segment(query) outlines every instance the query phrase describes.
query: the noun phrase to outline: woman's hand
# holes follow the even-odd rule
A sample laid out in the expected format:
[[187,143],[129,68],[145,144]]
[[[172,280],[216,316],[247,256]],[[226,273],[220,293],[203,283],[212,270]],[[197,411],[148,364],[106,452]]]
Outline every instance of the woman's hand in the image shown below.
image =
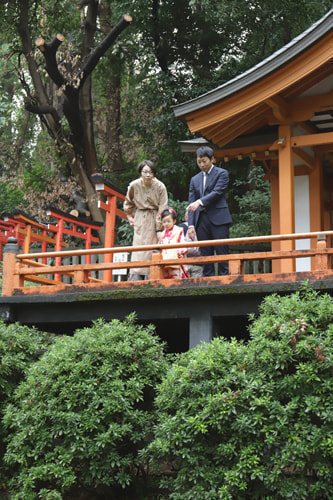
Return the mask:
[[134,226],[134,216],[129,214],[128,216],[127,214],[127,218],[129,222],[132,227]]

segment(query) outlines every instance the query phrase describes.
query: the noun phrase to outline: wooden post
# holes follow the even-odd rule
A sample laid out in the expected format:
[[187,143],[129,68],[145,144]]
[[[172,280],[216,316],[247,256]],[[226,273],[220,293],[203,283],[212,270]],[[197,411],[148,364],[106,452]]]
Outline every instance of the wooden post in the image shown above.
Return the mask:
[[[291,140],[292,130],[290,125],[279,125],[279,132],[279,192],[280,234],[293,234],[295,231],[295,207],[294,184],[294,173],[293,154],[291,144]],[[295,272],[295,259],[283,259],[281,262],[281,272],[284,273]],[[280,250],[294,250],[295,244],[293,240],[280,241]]]
[[152,260],[154,264],[150,267],[150,280],[158,280],[163,279],[163,272],[161,264],[162,262],[162,253],[159,251],[153,251],[152,254]]
[[[41,246],[41,251],[46,254],[47,252],[47,241],[43,240],[42,239]],[[42,236],[45,238],[47,238],[47,231],[48,230],[44,229],[42,231]],[[46,265],[47,263],[47,258],[45,257],[42,258],[42,263]]]
[[[323,204],[324,206],[322,195],[323,197],[323,190],[322,185],[323,181],[322,176],[322,172],[321,159],[317,152],[315,155],[315,168],[310,171],[309,176],[310,218],[310,231],[314,232],[321,231],[326,229],[323,225]],[[316,248],[318,242],[313,238],[310,243],[312,248]],[[311,258],[311,268],[316,265],[314,258]],[[331,246],[331,238],[328,238],[327,245]]]
[[30,251],[31,238],[32,232],[32,228],[30,224],[27,224],[26,227],[26,233],[24,241],[23,252],[25,253],[29,253]]
[[[106,211],[105,234],[105,248],[114,248],[115,228],[116,209],[117,207],[116,203],[117,201],[116,196],[112,195],[108,195],[108,210]],[[104,270],[103,275],[103,280],[108,282],[112,282],[112,270]],[[108,253],[104,255],[104,262],[109,263],[113,262],[113,253]]]
[[74,284],[87,283],[89,282],[88,273],[87,271],[83,270],[79,270],[74,273]]
[[229,263],[229,274],[233,275],[238,274],[243,274],[243,267],[242,262],[239,258],[239,260],[230,260]]
[[[328,254],[320,254],[322,255],[317,255],[315,259],[315,270],[326,271],[328,270],[329,257]],[[317,237],[317,247],[318,249],[322,249],[327,248],[327,243],[326,236],[324,235],[320,235],[318,236]]]
[[[274,168],[274,169],[270,177],[271,185],[271,234],[274,235],[280,234],[280,220],[279,213],[280,215],[279,198],[279,179],[278,168]],[[272,259],[272,273],[281,273],[281,261],[277,259]],[[272,251],[280,250],[280,242],[274,240],[271,244]]]
[[[58,221],[58,229],[56,237],[56,251],[61,251],[62,249],[63,229],[63,219],[60,218]],[[61,266],[61,257],[56,257],[55,260],[55,266]],[[61,276],[59,273],[55,273],[54,278],[55,281],[61,281]]]
[[[105,232],[105,248],[114,248],[115,228],[115,223],[117,215],[127,220],[127,217],[125,213],[117,208],[117,200],[121,201],[125,201],[125,195],[116,190],[111,184],[98,174],[93,174],[92,179],[96,191],[106,196],[107,200],[106,202],[99,200],[98,203],[98,207],[106,211]],[[112,270],[103,270],[103,281],[112,282]],[[113,254],[104,254],[104,262],[108,263],[113,262]]]
[[15,276],[15,271],[17,263],[16,255],[19,253],[19,246],[15,237],[11,237],[7,239],[7,243],[4,247],[3,252],[4,256],[3,265],[3,277],[2,296],[11,296],[14,290],[15,286],[16,277]]

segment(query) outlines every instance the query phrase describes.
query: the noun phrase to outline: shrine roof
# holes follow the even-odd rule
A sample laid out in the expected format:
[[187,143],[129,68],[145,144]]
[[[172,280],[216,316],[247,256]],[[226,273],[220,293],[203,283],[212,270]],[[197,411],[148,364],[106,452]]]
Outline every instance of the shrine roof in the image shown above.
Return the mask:
[[290,62],[332,31],[333,27],[333,8],[328,13],[302,33],[287,44],[259,63],[248,70],[225,83],[210,91],[195,98],[173,107],[175,116],[181,118],[188,114],[202,109],[230,96],[247,87],[252,85],[273,72]]

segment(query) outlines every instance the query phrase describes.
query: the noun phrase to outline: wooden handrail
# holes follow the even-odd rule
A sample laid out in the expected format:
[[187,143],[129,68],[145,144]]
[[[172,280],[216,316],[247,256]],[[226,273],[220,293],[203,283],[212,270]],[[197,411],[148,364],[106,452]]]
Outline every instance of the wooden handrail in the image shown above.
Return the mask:
[[[8,245],[8,255],[5,248],[5,254],[3,284],[3,295],[11,295],[15,289],[23,293],[34,293],[33,287],[28,290],[24,287],[24,281],[29,281],[37,283],[56,292],[72,286],[59,281],[58,276],[70,276],[73,280],[75,286],[80,285],[87,287],[110,283],[112,279],[112,272],[118,269],[131,269],[139,267],[150,267],[150,280],[161,280],[169,284],[178,280],[163,280],[163,267],[182,263],[187,265],[196,264],[229,262],[229,280],[243,274],[243,265],[245,261],[261,260],[292,259],[308,257],[315,257],[313,273],[324,272],[333,277],[333,272],[329,267],[330,257],[333,253],[333,248],[327,248],[326,238],[333,235],[333,231],[322,231],[318,232],[290,234],[286,235],[274,235],[254,237],[195,242],[177,243],[170,245],[148,245],[124,247],[100,248],[73,250],[65,250],[61,252],[56,252],[20,254],[16,253],[17,245]],[[176,259],[163,260],[161,250],[165,248],[184,248],[218,245],[233,245],[264,242],[306,239],[312,239],[317,238],[316,247],[308,249],[264,251],[223,255],[188,257],[184,260]],[[109,257],[102,262],[93,264],[89,262],[82,264],[69,264],[61,265],[61,258],[103,254],[111,256],[115,253],[124,252],[135,252],[144,250],[153,250],[152,261],[114,262]],[[111,278],[100,280],[90,277],[91,272],[98,272],[106,271]],[[48,265],[37,263],[35,259],[41,259],[46,257],[55,259],[55,265]],[[122,287],[125,282],[119,282],[116,286]],[[267,281],[267,274],[263,281]],[[43,293],[38,286],[39,293]],[[288,273],[292,275],[298,273]],[[50,278],[50,274],[54,279]]]
[[[206,246],[229,245],[245,244],[254,243],[291,240],[308,239],[315,238],[319,236],[333,236],[333,231],[319,231],[321,232],[301,233],[278,235],[262,236],[242,238],[235,238],[216,240],[206,240],[194,242],[178,243],[166,245],[157,244],[136,246],[137,247],[127,246],[107,248],[92,248],[87,250],[83,249],[77,250],[66,250],[59,252],[48,252],[47,257],[63,257],[67,256],[84,255],[88,254],[92,255],[112,253],[133,252],[169,248],[185,248]],[[17,255],[17,259],[36,258],[40,258],[45,257],[45,253],[38,253],[21,254]]]

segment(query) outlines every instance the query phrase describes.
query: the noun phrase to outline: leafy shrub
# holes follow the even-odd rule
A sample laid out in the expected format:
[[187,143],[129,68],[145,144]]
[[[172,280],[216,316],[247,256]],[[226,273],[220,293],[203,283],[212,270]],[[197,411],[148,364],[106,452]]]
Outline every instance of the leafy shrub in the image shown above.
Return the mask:
[[160,388],[156,401],[159,416],[154,440],[148,447],[148,451],[161,475],[161,486],[168,489],[170,499],[184,500],[229,499],[333,499],[333,386],[332,382],[333,360],[333,307],[331,297],[306,290],[285,297],[273,296],[267,297],[260,308],[260,316],[250,326],[251,339],[247,346],[234,340],[214,339],[210,344],[202,345],[180,356],[170,369]]
[[13,476],[12,485],[17,499],[54,498],[74,498],[74,491],[80,490],[91,498],[98,493],[100,499],[109,492],[131,486],[139,488],[148,473],[147,464],[142,462],[139,452],[151,438],[154,419],[152,405],[156,386],[167,369],[168,363],[161,344],[150,326],[145,328],[135,325],[133,314],[124,322],[115,320],[110,323],[96,321],[92,327],[78,330],[73,337],[62,338],[55,342],[51,348],[30,370],[26,381],[19,386],[14,396],[14,401],[7,409],[4,420],[12,433],[9,441],[5,458],[8,464],[18,467],[18,472]]
[[18,323],[7,325],[2,319],[0,322],[0,472],[2,477],[1,486],[5,484],[5,473],[2,464],[2,460],[4,449],[3,445],[6,434],[6,432],[2,424],[2,417],[5,406],[8,402],[14,390],[23,379],[29,366],[34,363],[52,341],[53,336],[30,327],[19,325]]

